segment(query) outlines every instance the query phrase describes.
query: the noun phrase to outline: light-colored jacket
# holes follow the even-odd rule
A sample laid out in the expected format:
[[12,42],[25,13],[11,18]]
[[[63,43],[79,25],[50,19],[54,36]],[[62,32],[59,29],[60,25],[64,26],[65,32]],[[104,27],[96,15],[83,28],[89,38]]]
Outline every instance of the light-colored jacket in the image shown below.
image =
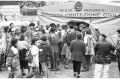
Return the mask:
[[32,45],[30,49],[31,51],[31,53],[33,57],[33,61],[30,65],[30,66],[35,67],[39,67],[39,49],[36,45]]
[[[86,51],[85,55],[90,55],[94,55],[94,46],[96,43],[95,38],[94,40],[93,35],[86,34],[84,38],[84,41],[86,45]],[[87,49],[88,45],[87,47],[88,41],[89,38],[91,38],[91,45],[92,43],[91,48],[92,49],[91,52],[89,54],[87,53]]]

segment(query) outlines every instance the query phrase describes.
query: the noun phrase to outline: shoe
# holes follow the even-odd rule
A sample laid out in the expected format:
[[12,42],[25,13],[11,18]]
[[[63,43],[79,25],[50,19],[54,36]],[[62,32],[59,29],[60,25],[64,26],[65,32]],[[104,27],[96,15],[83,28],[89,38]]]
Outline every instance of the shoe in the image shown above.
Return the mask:
[[89,71],[89,69],[86,69],[86,71]]
[[1,72],[3,70],[1,69],[0,69]]
[[79,78],[80,78],[79,74],[76,74],[76,77]]
[[49,68],[47,69],[51,69],[53,68]]
[[50,71],[54,71],[54,69],[50,69]]
[[57,68],[54,68],[54,71],[59,71],[61,69]]
[[65,69],[71,69],[71,67],[69,66],[64,66]]
[[22,72],[22,76],[25,76],[27,74],[23,73]]
[[86,72],[88,70],[84,69],[79,70],[82,72]]
[[77,76],[77,78],[80,78],[80,76]]
[[75,78],[76,74],[75,72],[73,76],[74,76]]

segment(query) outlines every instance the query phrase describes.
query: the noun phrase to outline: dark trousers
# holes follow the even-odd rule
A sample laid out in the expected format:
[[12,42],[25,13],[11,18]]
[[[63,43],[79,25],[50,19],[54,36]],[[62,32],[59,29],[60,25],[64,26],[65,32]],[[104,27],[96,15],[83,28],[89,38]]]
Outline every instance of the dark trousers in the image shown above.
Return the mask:
[[7,56],[3,53],[1,54],[0,55],[0,70],[5,67],[6,67],[6,60]]
[[73,71],[78,73],[79,74],[80,74],[81,64],[81,63],[82,62],[78,61],[73,60]]
[[42,67],[42,66],[40,62],[39,63],[39,69],[41,75]]
[[35,78],[39,78],[40,74],[39,76],[39,69],[36,67],[32,67],[32,72],[25,77],[26,78],[33,78],[31,77],[35,76]]
[[118,67],[120,73],[120,57],[118,57]]
[[85,62],[84,60],[85,64],[85,69],[88,69],[88,71],[90,67],[92,63],[91,64],[91,59],[92,55],[85,55]]

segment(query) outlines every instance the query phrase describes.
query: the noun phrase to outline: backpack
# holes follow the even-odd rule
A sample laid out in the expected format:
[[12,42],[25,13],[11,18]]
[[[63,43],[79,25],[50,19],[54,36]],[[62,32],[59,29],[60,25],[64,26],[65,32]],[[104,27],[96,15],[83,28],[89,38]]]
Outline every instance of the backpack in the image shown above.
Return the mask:
[[50,44],[53,45],[57,45],[59,41],[58,40],[58,35],[56,34],[51,34],[50,37]]
[[87,42],[86,53],[86,54],[90,55],[92,51],[92,38],[88,36]]
[[27,58],[25,58],[28,63],[32,63],[33,59],[33,57],[31,53],[31,48],[28,52],[27,56],[25,57]]
[[40,49],[44,50],[39,54],[39,61],[41,62],[45,62],[46,61],[48,57],[51,52],[50,48],[48,44],[49,43],[43,43],[45,44],[41,43],[39,47],[39,49]]

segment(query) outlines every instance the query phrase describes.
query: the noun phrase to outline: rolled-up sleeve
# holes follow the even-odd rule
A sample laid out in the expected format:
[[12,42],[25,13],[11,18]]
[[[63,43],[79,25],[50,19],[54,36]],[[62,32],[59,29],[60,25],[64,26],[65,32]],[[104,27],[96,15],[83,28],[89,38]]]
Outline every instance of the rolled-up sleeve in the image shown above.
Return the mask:
[[31,49],[31,53],[33,56],[37,55],[39,50],[38,49],[37,47],[32,47]]
[[87,41],[88,37],[86,35],[84,38],[84,42],[87,46]]
[[86,51],[86,46],[84,42],[83,49],[83,55],[85,55]]
[[73,42],[71,42],[70,49],[71,54],[73,50]]

